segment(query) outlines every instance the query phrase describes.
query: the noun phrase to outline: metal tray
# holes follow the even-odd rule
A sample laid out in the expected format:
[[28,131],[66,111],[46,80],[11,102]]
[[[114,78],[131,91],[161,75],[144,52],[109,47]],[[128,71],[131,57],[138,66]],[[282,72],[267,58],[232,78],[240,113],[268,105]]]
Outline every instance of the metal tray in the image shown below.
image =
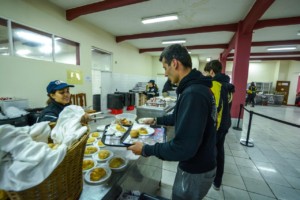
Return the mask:
[[109,136],[105,135],[106,131],[109,126],[110,125],[106,125],[104,133],[101,139],[102,143],[108,146],[123,147],[127,147],[133,144],[131,143],[135,141],[140,141],[150,145],[159,142],[161,143],[166,142],[166,127],[154,125],[153,126],[151,125],[150,127],[155,129],[155,133],[150,136],[144,137],[140,137],[134,140],[129,140],[129,143],[128,141],[128,137],[130,137],[130,131],[132,127],[131,125],[126,132],[120,137],[113,136]]

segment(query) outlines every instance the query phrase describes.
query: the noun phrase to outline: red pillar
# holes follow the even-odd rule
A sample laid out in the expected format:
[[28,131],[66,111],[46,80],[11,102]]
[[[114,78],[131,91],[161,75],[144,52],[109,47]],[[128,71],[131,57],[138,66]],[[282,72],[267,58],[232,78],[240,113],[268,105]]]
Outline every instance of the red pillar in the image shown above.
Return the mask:
[[225,73],[226,69],[226,58],[222,58],[222,54],[220,54],[219,62],[220,61],[222,65],[222,73]]
[[242,31],[243,27],[243,23],[241,21],[238,26],[238,30],[236,34],[234,60],[233,59],[232,81],[235,86],[235,92],[233,98],[232,110],[231,111],[232,118],[238,118],[239,113],[240,105],[245,103],[246,95],[246,91],[248,76],[249,61],[251,48],[252,34],[252,32],[248,32],[244,33]]

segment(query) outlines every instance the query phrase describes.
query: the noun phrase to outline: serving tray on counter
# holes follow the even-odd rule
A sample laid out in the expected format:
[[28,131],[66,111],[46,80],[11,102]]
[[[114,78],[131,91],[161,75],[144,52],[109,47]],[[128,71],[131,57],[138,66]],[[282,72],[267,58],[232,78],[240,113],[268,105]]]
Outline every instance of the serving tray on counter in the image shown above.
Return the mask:
[[139,141],[144,143],[147,144],[152,145],[158,142],[159,143],[167,142],[166,141],[166,127],[155,125],[151,125],[150,127],[154,129],[154,133],[148,136],[140,136],[137,138],[132,138],[130,137],[130,133],[132,126],[130,126],[127,130],[123,135],[124,136],[119,137],[112,135],[105,135],[106,132],[109,126],[110,125],[106,125],[104,133],[101,140],[104,144],[108,146],[123,147],[127,147],[133,144],[133,142]]

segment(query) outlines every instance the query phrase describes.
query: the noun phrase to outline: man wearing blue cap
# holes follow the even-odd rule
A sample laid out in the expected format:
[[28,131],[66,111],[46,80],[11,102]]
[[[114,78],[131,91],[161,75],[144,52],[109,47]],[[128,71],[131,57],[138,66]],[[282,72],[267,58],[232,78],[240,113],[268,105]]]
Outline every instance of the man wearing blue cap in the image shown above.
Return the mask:
[[[71,95],[69,91],[69,87],[74,87],[74,85],[70,85],[64,82],[59,80],[55,80],[50,82],[47,87],[47,94],[49,98],[47,101],[47,106],[41,113],[39,117],[38,122],[47,121],[56,122],[60,113],[66,106],[70,105],[70,99]],[[83,123],[87,123],[89,118],[88,115],[84,115],[81,121]]]

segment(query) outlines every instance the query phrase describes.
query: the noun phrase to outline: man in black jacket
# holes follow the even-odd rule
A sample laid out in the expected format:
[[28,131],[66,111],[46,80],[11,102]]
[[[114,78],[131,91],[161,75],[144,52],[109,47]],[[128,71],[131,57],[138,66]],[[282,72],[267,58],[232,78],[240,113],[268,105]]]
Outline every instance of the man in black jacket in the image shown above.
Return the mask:
[[[165,73],[172,82],[178,84],[177,93],[178,99],[173,114],[162,117],[156,119],[157,124],[175,126],[175,136],[171,141],[164,143],[157,143],[154,145],[148,145],[138,142],[127,148],[137,155],[150,156],[155,156],[163,160],[174,161],[179,161],[179,163],[173,187],[172,196],[172,200],[198,200],[204,198],[210,188],[215,176],[216,166],[216,151],[215,147],[216,127],[216,107],[213,95],[210,90],[211,84],[211,78],[203,76],[200,72],[192,68],[191,58],[186,48],[178,44],[175,44],[165,48],[160,57]],[[146,123],[154,123],[155,119],[146,121]]]
[[[231,125],[231,117],[230,110],[231,106],[232,94],[234,91],[234,85],[230,84],[230,80],[229,76],[222,73],[222,65],[220,61],[216,60],[212,60],[206,64],[204,70],[207,74],[213,78],[213,81],[218,81],[221,85],[221,89],[218,94],[214,94],[220,97],[217,103],[218,107],[217,106],[218,115],[220,115],[220,125],[217,129],[217,141],[216,145],[217,149],[217,167],[216,176],[213,183],[213,189],[219,190],[222,182],[222,178],[224,170],[224,164],[225,158],[224,147],[225,137]],[[215,91],[217,90],[212,90]]]

